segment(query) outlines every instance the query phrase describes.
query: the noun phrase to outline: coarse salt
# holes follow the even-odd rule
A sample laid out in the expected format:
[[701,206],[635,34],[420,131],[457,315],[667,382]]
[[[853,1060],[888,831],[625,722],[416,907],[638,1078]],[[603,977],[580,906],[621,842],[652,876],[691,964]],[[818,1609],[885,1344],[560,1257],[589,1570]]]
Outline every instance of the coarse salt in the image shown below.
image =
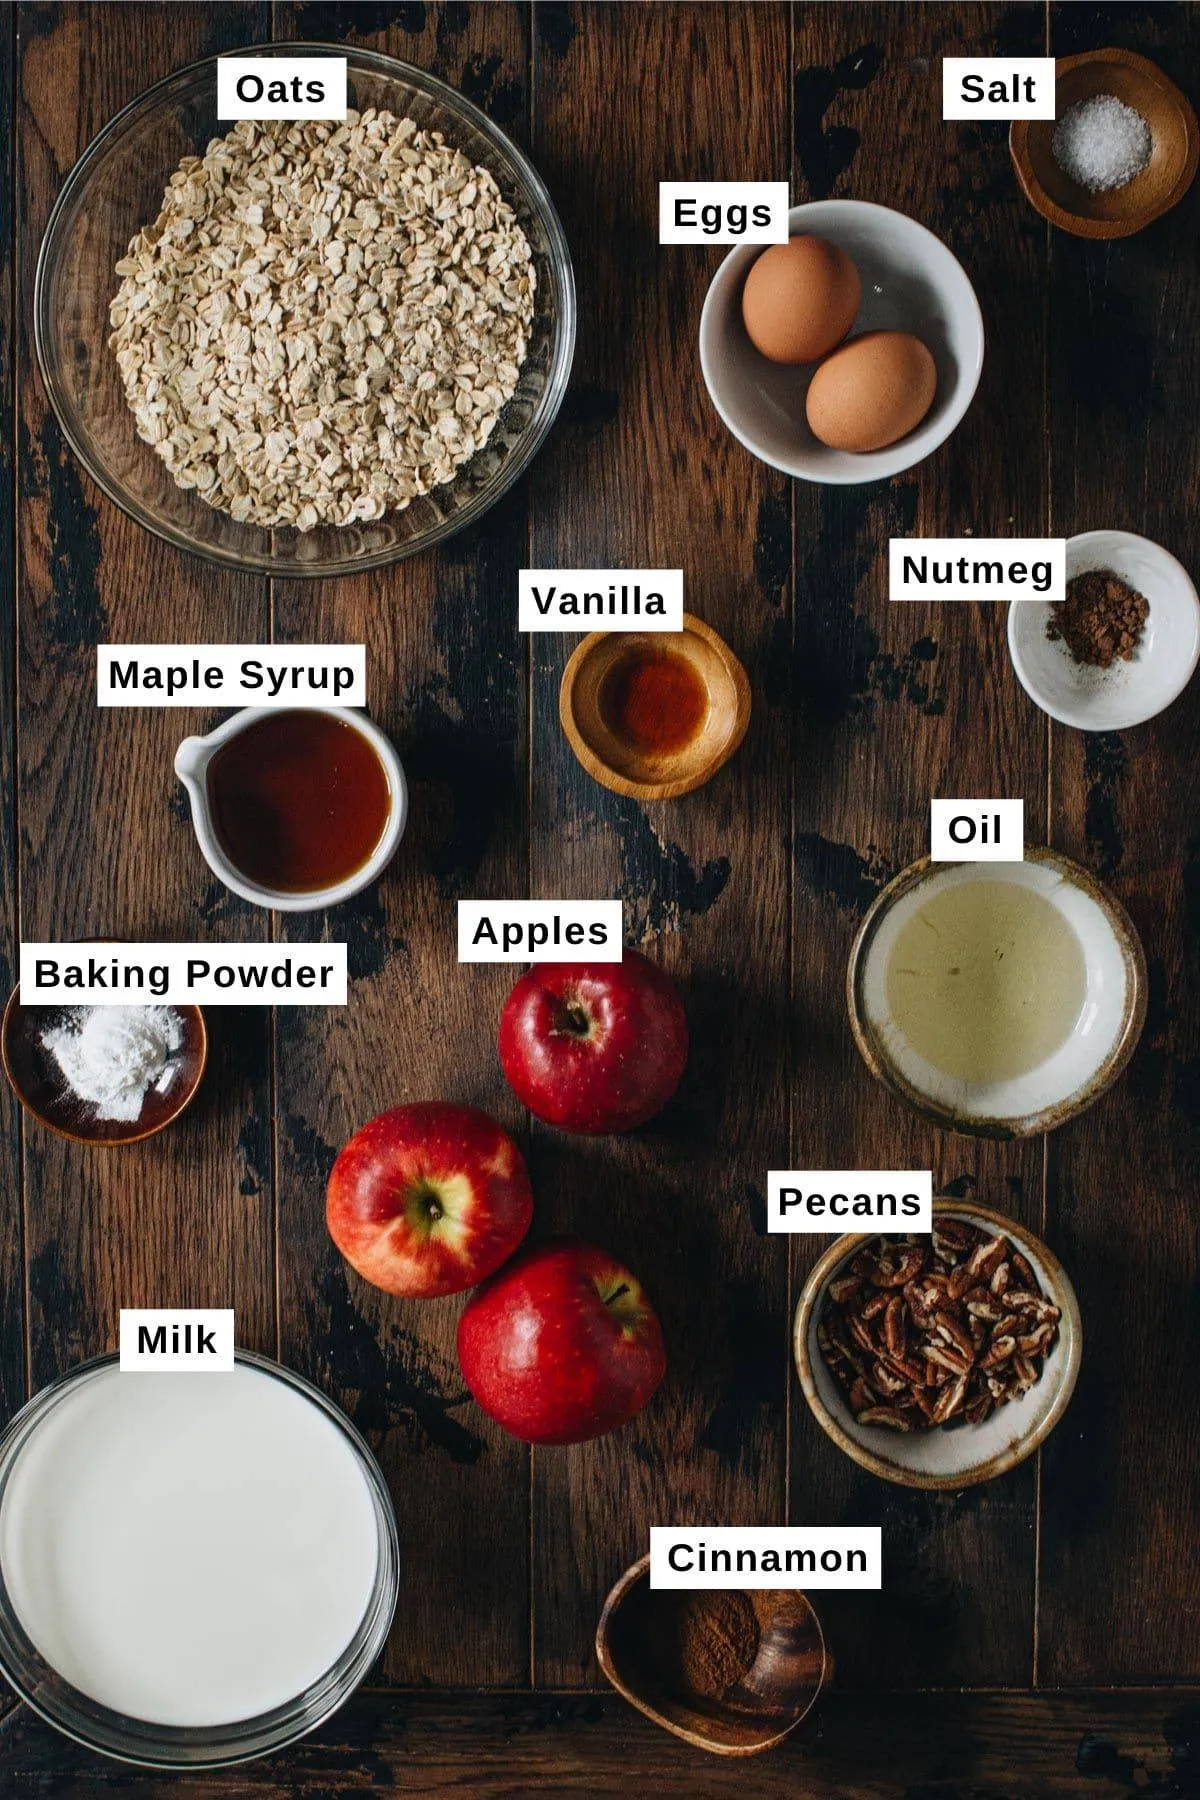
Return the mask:
[[41,1045],[54,1058],[75,1098],[94,1109],[99,1120],[132,1124],[140,1117],[148,1092],[164,1088],[183,1040],[183,1024],[177,1012],[162,1006],[105,1006],[73,1009],[55,1027],[42,1034]]
[[1071,179],[1095,194],[1124,186],[1149,164],[1154,143],[1148,123],[1137,111],[1112,95],[1096,95],[1071,107],[1055,127],[1051,148],[1056,162]]

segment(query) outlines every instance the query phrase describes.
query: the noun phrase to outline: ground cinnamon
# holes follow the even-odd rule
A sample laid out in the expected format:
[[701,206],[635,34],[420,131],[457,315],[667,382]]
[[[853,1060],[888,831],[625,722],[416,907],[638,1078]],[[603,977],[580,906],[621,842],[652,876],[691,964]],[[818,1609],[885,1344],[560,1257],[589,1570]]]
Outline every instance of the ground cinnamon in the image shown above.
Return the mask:
[[753,1605],[745,1593],[732,1590],[712,1590],[680,1593],[674,1603],[656,1610],[653,1628],[656,1641],[651,1648],[665,1686],[678,1694],[717,1699],[740,1680],[751,1667],[758,1653],[760,1633]]
[[1118,659],[1130,661],[1141,639],[1149,608],[1146,598],[1107,568],[1081,572],[1067,584],[1065,601],[1054,604],[1045,632],[1050,641],[1062,641],[1076,663],[1107,669]]

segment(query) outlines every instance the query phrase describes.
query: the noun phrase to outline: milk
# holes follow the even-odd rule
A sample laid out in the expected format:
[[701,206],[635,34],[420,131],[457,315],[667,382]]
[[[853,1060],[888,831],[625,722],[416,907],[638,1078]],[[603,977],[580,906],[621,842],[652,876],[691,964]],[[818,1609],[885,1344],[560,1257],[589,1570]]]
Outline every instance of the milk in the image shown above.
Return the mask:
[[174,1727],[214,1727],[253,1717],[292,1700],[329,1671],[354,1636],[372,1599],[378,1564],[378,1525],[368,1478],[351,1444],[317,1405],[274,1376],[241,1362],[231,1374],[122,1374],[114,1363],[90,1372],[48,1412],[19,1452],[0,1509],[0,1567],[17,1616],[42,1657],[85,1695],[127,1716]]

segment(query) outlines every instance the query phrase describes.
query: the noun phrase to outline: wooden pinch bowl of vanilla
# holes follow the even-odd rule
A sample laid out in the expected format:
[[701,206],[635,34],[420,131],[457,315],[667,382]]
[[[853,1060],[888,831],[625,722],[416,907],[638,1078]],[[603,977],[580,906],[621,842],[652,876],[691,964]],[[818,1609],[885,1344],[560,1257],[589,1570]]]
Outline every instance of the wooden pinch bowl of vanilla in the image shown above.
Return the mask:
[[750,682],[741,663],[717,632],[691,613],[684,613],[681,632],[595,632],[582,639],[567,663],[560,690],[560,720],[575,756],[591,776],[611,791],[643,802],[678,798],[705,785],[737,751],[748,728],[751,709]]
[[943,1129],[1000,1140],[1036,1135],[1056,1128],[1091,1105],[1117,1080],[1133,1053],[1145,1020],[1147,984],[1145,956],[1135,928],[1119,902],[1083,868],[1050,848],[1034,848],[1019,862],[917,862],[897,876],[877,897],[859,928],[847,971],[847,1001],[855,1043],[874,1076],[924,1118]]
[[744,1757],[761,1753],[781,1743],[802,1722],[832,1678],[833,1664],[818,1617],[806,1595],[797,1589],[651,1589],[649,1555],[627,1569],[608,1595],[596,1633],[596,1650],[602,1672],[622,1697],[656,1724],[698,1749],[725,1756]]

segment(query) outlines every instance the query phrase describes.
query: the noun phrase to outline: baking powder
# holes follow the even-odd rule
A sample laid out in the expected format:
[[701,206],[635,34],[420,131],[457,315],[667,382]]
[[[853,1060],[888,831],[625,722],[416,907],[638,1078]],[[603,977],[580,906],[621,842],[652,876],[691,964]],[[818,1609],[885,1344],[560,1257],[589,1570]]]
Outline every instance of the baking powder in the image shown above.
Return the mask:
[[98,1119],[131,1124],[140,1117],[148,1092],[165,1087],[184,1036],[180,1015],[164,1006],[105,1006],[76,1009],[66,1015],[59,1025],[43,1034],[41,1044],[54,1058],[78,1101],[94,1108]]

